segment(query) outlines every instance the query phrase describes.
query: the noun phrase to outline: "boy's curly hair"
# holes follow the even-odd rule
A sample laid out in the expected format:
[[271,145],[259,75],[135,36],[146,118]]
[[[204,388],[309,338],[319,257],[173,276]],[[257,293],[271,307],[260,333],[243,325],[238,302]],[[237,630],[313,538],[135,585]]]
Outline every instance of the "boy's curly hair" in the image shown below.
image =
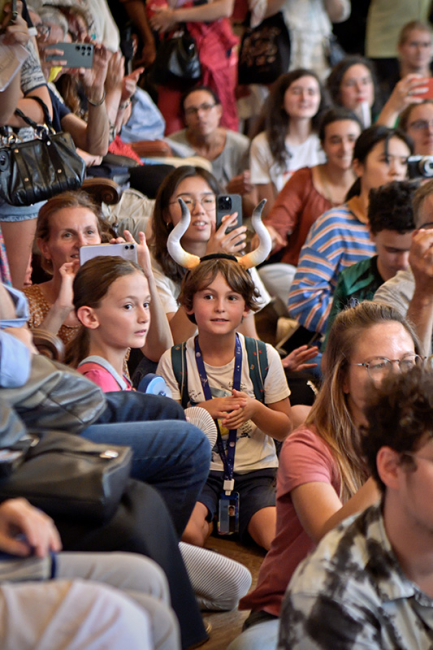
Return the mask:
[[416,467],[416,461],[409,453],[415,451],[426,442],[427,438],[433,438],[433,370],[416,366],[407,372],[403,373],[393,373],[383,381],[379,389],[375,386],[371,386],[367,396],[367,405],[365,412],[368,425],[361,428],[361,447],[372,476],[376,481],[380,489],[384,492],[386,487],[378,474],[376,462],[377,455],[380,449],[385,446],[389,447],[401,455],[401,463],[407,465],[408,469],[414,471]]

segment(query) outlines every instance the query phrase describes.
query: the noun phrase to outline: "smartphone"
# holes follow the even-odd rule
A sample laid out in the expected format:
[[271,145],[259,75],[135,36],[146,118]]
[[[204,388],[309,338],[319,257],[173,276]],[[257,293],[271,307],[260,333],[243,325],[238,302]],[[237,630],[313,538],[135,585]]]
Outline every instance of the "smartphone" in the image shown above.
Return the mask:
[[99,256],[119,256],[129,261],[137,263],[137,252],[135,243],[126,243],[114,244],[106,244],[83,246],[81,247],[79,252],[80,258],[80,265],[82,265],[89,260]]
[[51,55],[46,57],[46,61],[57,60],[65,60],[67,68],[91,68],[93,64],[94,45],[89,43],[66,43],[62,42],[46,46],[46,50],[54,49],[63,51],[63,55]]
[[414,97],[415,96],[424,99],[433,99],[433,78],[427,78],[423,80],[423,87],[427,87],[427,91],[422,93],[416,93],[416,90],[412,91]]
[[237,212],[237,219],[234,225],[227,228],[225,232],[228,233],[242,225],[242,197],[237,194],[221,194],[217,196],[216,203],[216,230],[221,226],[223,217]]

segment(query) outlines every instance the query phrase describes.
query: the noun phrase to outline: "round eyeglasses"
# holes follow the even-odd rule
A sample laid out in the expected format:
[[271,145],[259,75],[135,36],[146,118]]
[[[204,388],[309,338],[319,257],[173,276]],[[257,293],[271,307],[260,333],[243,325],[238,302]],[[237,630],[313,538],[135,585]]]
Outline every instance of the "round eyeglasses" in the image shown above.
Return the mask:
[[350,365],[365,367],[371,379],[375,381],[381,381],[395,371],[394,370],[397,364],[401,372],[406,372],[415,366],[423,365],[424,361],[423,357],[412,353],[406,355],[400,359],[391,360],[383,357],[375,357],[368,362],[358,363],[353,363]]
[[182,195],[175,200],[168,203],[171,205],[179,205],[178,199],[181,198],[184,202],[190,212],[194,209],[198,202],[203,207],[205,211],[210,212],[214,211],[216,207],[216,199],[215,195],[207,195],[200,198],[195,198],[191,196],[186,196]]

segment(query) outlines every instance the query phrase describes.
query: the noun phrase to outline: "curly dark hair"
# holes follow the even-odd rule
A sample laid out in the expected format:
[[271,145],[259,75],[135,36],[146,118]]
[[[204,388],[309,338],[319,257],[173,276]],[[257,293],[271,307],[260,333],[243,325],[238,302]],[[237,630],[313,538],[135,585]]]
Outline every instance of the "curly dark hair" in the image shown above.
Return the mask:
[[280,76],[272,87],[271,91],[263,107],[255,134],[265,131],[272,155],[277,164],[284,170],[289,156],[287,152],[285,141],[289,127],[290,119],[284,108],[284,96],[289,86],[302,77],[310,76],[317,80],[321,99],[318,110],[316,114],[312,119],[312,131],[317,133],[319,125],[321,113],[326,109],[328,104],[327,97],[322,84],[317,74],[311,70],[300,68],[284,74]]
[[371,189],[369,194],[368,217],[370,230],[374,235],[383,230],[392,230],[402,234],[415,229],[414,213],[412,203],[415,191],[419,185],[419,181],[394,181],[378,188]]
[[432,421],[433,417],[433,374],[432,370],[416,366],[407,372],[403,373],[393,373],[383,381],[379,389],[375,386],[371,386],[367,394],[367,405],[364,411],[368,425],[361,428],[361,447],[371,474],[376,481],[383,493],[386,488],[378,473],[376,461],[377,455],[380,449],[385,446],[389,447],[401,455],[400,462],[408,467],[408,471],[416,469],[416,461],[410,454],[424,444],[426,440],[433,437]]

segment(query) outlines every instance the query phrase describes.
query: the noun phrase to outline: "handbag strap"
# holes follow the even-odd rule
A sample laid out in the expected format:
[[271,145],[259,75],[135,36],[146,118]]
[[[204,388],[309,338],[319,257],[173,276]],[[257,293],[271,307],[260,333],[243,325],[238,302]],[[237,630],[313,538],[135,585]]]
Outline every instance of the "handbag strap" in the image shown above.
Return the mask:
[[[44,115],[44,121],[51,131],[54,131],[54,129],[48,108],[41,98],[32,95],[31,99],[35,101],[42,107]],[[36,129],[39,125],[33,120],[29,117],[24,114],[19,108],[15,109],[15,114],[17,115],[32,127]]]

